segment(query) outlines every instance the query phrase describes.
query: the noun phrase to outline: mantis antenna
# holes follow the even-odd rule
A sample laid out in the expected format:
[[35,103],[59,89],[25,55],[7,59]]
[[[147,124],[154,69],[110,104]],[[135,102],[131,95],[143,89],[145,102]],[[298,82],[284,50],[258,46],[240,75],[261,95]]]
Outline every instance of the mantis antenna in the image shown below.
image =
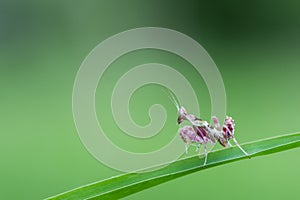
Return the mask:
[[167,93],[168,96],[174,105],[175,105],[178,111],[180,108],[180,102],[176,99],[174,95],[170,90],[164,89],[163,91]]

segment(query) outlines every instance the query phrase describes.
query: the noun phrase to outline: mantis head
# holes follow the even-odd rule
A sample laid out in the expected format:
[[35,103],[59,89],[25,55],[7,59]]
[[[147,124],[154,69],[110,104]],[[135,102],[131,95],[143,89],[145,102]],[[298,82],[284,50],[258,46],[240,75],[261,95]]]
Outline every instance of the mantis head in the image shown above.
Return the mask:
[[187,112],[185,108],[181,106],[180,109],[178,106],[178,116],[177,123],[179,124],[183,123],[181,122],[187,119],[186,118]]

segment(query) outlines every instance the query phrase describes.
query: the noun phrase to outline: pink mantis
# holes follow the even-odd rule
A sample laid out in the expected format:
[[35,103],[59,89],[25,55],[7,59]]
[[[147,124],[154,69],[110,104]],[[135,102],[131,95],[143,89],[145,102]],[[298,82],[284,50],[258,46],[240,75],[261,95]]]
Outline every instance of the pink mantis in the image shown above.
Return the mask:
[[[250,158],[250,155],[241,147],[237,141],[234,136],[234,125],[235,127],[234,120],[230,117],[226,116],[222,128],[216,116],[212,117],[214,123],[214,127],[207,122],[199,118],[192,114],[188,114],[185,108],[179,105],[175,99],[175,98],[170,92],[171,99],[175,105],[178,111],[178,116],[177,123],[180,124],[184,121],[188,121],[193,125],[189,126],[185,126],[179,129],[179,134],[181,138],[185,144],[186,148],[186,154],[188,154],[188,149],[190,145],[194,145],[197,147],[196,152],[203,144],[205,157],[203,166],[205,166],[207,162],[207,158],[208,154],[213,148],[218,141],[223,147],[232,146],[229,141],[231,138],[244,154]],[[212,145],[211,149],[207,152],[207,143],[211,143]]]

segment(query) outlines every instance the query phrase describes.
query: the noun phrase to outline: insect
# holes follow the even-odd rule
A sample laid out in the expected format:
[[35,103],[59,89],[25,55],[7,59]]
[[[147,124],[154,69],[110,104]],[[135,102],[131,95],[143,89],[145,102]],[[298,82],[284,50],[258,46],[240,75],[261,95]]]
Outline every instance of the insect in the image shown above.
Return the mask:
[[[191,126],[185,126],[179,129],[179,134],[185,145],[186,154],[188,154],[188,149],[190,145],[196,146],[196,152],[203,144],[205,157],[203,166],[205,166],[207,162],[208,153],[212,150],[216,143],[218,142],[224,147],[232,146],[229,141],[231,138],[234,142],[244,154],[250,158],[250,155],[241,147],[237,141],[234,136],[234,125],[235,127],[234,120],[227,115],[221,128],[218,118],[214,116],[212,118],[214,126],[210,125],[207,121],[201,119],[192,114],[188,114],[186,110],[183,106],[179,106],[179,104],[176,100],[174,96],[170,93],[171,100],[175,105],[177,109],[178,113],[178,117],[177,122],[180,125],[183,121],[187,121],[191,123]],[[208,152],[207,147],[208,142],[212,144],[211,148]]]

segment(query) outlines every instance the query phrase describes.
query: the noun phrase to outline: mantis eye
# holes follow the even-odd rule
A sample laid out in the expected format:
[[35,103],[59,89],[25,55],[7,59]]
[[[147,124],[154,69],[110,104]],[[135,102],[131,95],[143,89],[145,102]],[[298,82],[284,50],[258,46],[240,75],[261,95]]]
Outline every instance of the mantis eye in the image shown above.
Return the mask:
[[178,116],[177,123],[180,124],[181,124],[183,120],[179,117]]

